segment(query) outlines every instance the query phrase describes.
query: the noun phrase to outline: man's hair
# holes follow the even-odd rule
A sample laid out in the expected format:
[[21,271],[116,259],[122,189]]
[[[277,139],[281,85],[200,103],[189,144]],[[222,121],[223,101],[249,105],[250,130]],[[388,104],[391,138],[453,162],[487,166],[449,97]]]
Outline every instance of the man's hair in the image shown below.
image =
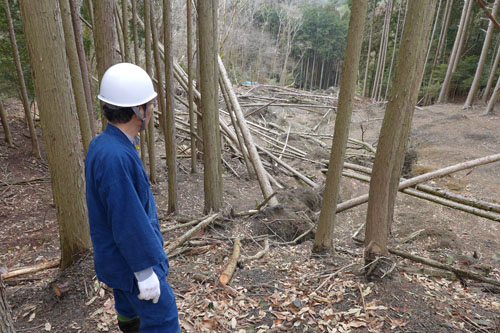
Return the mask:
[[104,104],[102,107],[105,116],[107,120],[111,123],[127,123],[132,117],[134,113],[132,107],[120,107],[108,104]]

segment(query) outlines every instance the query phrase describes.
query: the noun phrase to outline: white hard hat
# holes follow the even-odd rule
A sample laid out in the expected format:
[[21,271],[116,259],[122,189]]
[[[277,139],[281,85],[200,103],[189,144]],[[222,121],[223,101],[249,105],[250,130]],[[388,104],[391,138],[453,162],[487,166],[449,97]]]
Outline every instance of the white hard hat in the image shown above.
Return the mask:
[[154,90],[153,83],[149,75],[140,67],[130,63],[119,63],[110,67],[104,74],[101,81],[100,92],[98,96],[99,100],[109,104],[121,107],[131,107],[145,104],[155,98],[157,94]]

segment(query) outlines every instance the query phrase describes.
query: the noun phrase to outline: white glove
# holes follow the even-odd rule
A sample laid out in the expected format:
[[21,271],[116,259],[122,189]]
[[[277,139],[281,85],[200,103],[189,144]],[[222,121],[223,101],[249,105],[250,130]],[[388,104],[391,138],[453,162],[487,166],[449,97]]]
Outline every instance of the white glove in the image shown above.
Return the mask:
[[140,292],[138,298],[142,300],[152,300],[155,305],[158,301],[161,293],[160,288],[160,284],[159,280],[157,276],[153,271],[149,277],[142,281],[138,281],[138,287]]

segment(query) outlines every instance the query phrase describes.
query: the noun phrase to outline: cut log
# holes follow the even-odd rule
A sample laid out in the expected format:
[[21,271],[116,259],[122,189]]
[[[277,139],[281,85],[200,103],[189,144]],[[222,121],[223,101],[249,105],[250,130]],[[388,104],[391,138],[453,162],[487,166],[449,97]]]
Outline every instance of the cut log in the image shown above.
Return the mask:
[[220,284],[225,286],[230,280],[231,279],[236,267],[238,260],[240,256],[240,249],[241,245],[240,240],[239,238],[235,238],[234,243],[233,252],[231,258],[230,258],[226,267],[223,272],[219,277],[219,282]]
[[28,274],[34,273],[50,268],[58,267],[60,264],[60,259],[55,260],[29,267],[15,270],[2,275],[2,279],[7,279],[18,276]]

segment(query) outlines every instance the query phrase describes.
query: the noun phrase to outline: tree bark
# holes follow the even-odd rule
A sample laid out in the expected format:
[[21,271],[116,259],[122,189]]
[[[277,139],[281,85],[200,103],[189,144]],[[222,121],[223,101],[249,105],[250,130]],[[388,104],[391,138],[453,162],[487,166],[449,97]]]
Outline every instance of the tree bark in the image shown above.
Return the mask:
[[312,66],[311,69],[310,82],[309,91],[312,91],[314,82],[314,76],[316,61],[316,53],[314,53]]
[[0,332],[5,333],[15,333],[14,323],[12,319],[10,307],[8,303],[5,291],[5,286],[3,282],[2,277],[0,277]]
[[404,125],[406,120],[411,122],[411,118],[408,114],[414,109],[420,85],[421,75],[419,71],[423,66],[424,56],[426,49],[425,45],[428,30],[432,20],[430,10],[434,8],[436,0],[425,0],[420,1],[411,1],[409,5],[408,16],[403,33],[402,39],[394,81],[380,134],[370,186],[365,235],[365,262],[372,262],[377,255],[387,255],[387,244],[389,220],[391,216],[390,210],[394,197],[391,197],[391,182],[393,178],[398,160],[398,156],[403,150],[398,147],[399,141],[404,138]]
[[9,146],[9,147],[13,147],[14,146],[10,129],[6,112],[3,105],[3,100],[0,100],[0,118],[2,125],[4,129],[4,134],[5,140]]
[[[159,49],[159,39],[157,30],[155,29],[156,25],[155,21],[156,19],[154,7],[155,6],[151,5],[151,20],[150,18],[152,37],[152,47],[156,81],[157,81],[156,85],[158,94],[158,98],[157,98],[159,110],[159,123],[160,129],[165,136],[166,123],[165,118],[165,113],[166,101],[165,92],[166,92],[163,88],[163,70],[162,64],[165,65],[165,61],[162,62]],[[165,149],[169,142],[165,139]],[[166,59],[164,54],[164,60]],[[166,49],[164,53],[166,53]]]
[[221,139],[220,141],[218,98],[218,86],[213,81],[218,78],[217,67],[217,44],[214,39],[216,15],[215,11],[217,4],[217,0],[198,0],[197,6],[198,12],[199,45],[200,59],[200,81],[201,103],[203,112],[203,116],[202,120],[203,124],[204,162],[204,182],[205,204],[205,212],[215,211],[219,211],[223,204],[222,189]]
[[75,38],[77,52],[80,69],[85,97],[90,128],[92,138],[95,137],[97,133],[96,131],[96,127],[91,88],[93,85],[89,79],[88,70],[85,54],[81,29],[80,24],[80,20],[78,12],[78,7],[75,0],[69,0],[70,9],[74,34]]
[[226,285],[230,280],[231,279],[234,272],[240,256],[240,252],[241,244],[239,237],[234,240],[234,246],[232,255],[229,260],[226,266],[226,267],[222,273],[219,277],[219,283],[223,285]]
[[22,68],[18,49],[13,25],[9,5],[8,0],[4,0],[4,8],[8,25],[9,35],[13,51],[13,56],[16,67],[17,74],[19,82],[19,86],[21,94],[21,98],[23,105],[25,115],[29,130],[32,143],[32,152],[35,157],[40,160],[41,156],[37,136],[35,129],[34,124],[33,118],[30,111],[29,100],[28,96]]
[[113,12],[115,17],[115,31],[118,43],[119,49],[119,54],[121,61],[121,62],[125,62],[124,50],[124,46],[121,23],[122,21],[117,4],[114,8]]
[[339,99],[334,134],[326,183],[318,226],[313,247],[313,252],[320,253],[326,250],[333,250],[333,232],[335,224],[335,215],[344,159],[352,113],[355,89],[359,65],[364,24],[364,20],[367,12],[368,0],[354,1],[351,10],[351,15],[347,39],[346,53],[343,71],[344,75],[339,95]]
[[[107,69],[118,62],[115,47],[114,20],[113,10],[114,6],[114,0],[100,0],[93,3],[94,15],[93,33],[97,65],[98,79],[100,84],[102,77]],[[102,130],[105,129],[107,122],[102,112],[101,111]]]
[[[463,108],[471,108],[479,86],[480,80],[486,60],[488,51],[493,33],[494,25],[493,21],[490,21],[488,27],[482,49],[475,75]],[[495,16],[498,10],[500,0],[495,0],[492,11],[492,15]]]
[[187,53],[188,73],[187,71],[188,79],[188,95],[189,115],[190,133],[191,155],[191,173],[197,173],[197,166],[196,143],[196,117],[194,111],[193,98],[194,100],[193,91],[193,44],[192,40],[193,38],[192,25],[193,21],[192,14],[192,4],[191,0],[186,0],[187,16]]
[[[174,78],[173,55],[173,31],[171,22],[172,8],[172,0],[164,0],[163,3],[164,49],[165,77],[165,84],[166,104],[164,116],[165,124],[165,139],[166,159],[168,171],[168,213],[178,213],[179,208],[178,203],[177,178],[177,165],[175,133],[174,102]],[[189,86],[192,90],[192,85]]]
[[76,41],[72,24],[69,3],[70,0],[59,0],[59,5],[61,12],[62,23],[64,32],[65,47],[68,60],[74,97],[75,101],[84,153],[86,155],[92,136],[87,105],[83,83],[79,58],[76,46]]
[[84,191],[85,184],[83,174],[83,156],[78,138],[78,127],[67,59],[64,53],[64,42],[63,31],[58,3],[51,0],[39,1],[35,2],[24,0],[19,1],[29,53],[35,80],[35,90],[38,97],[41,124],[45,140],[52,183],[52,189],[59,227],[61,254],[61,269],[65,269],[77,259],[79,254],[88,250],[91,246]]

